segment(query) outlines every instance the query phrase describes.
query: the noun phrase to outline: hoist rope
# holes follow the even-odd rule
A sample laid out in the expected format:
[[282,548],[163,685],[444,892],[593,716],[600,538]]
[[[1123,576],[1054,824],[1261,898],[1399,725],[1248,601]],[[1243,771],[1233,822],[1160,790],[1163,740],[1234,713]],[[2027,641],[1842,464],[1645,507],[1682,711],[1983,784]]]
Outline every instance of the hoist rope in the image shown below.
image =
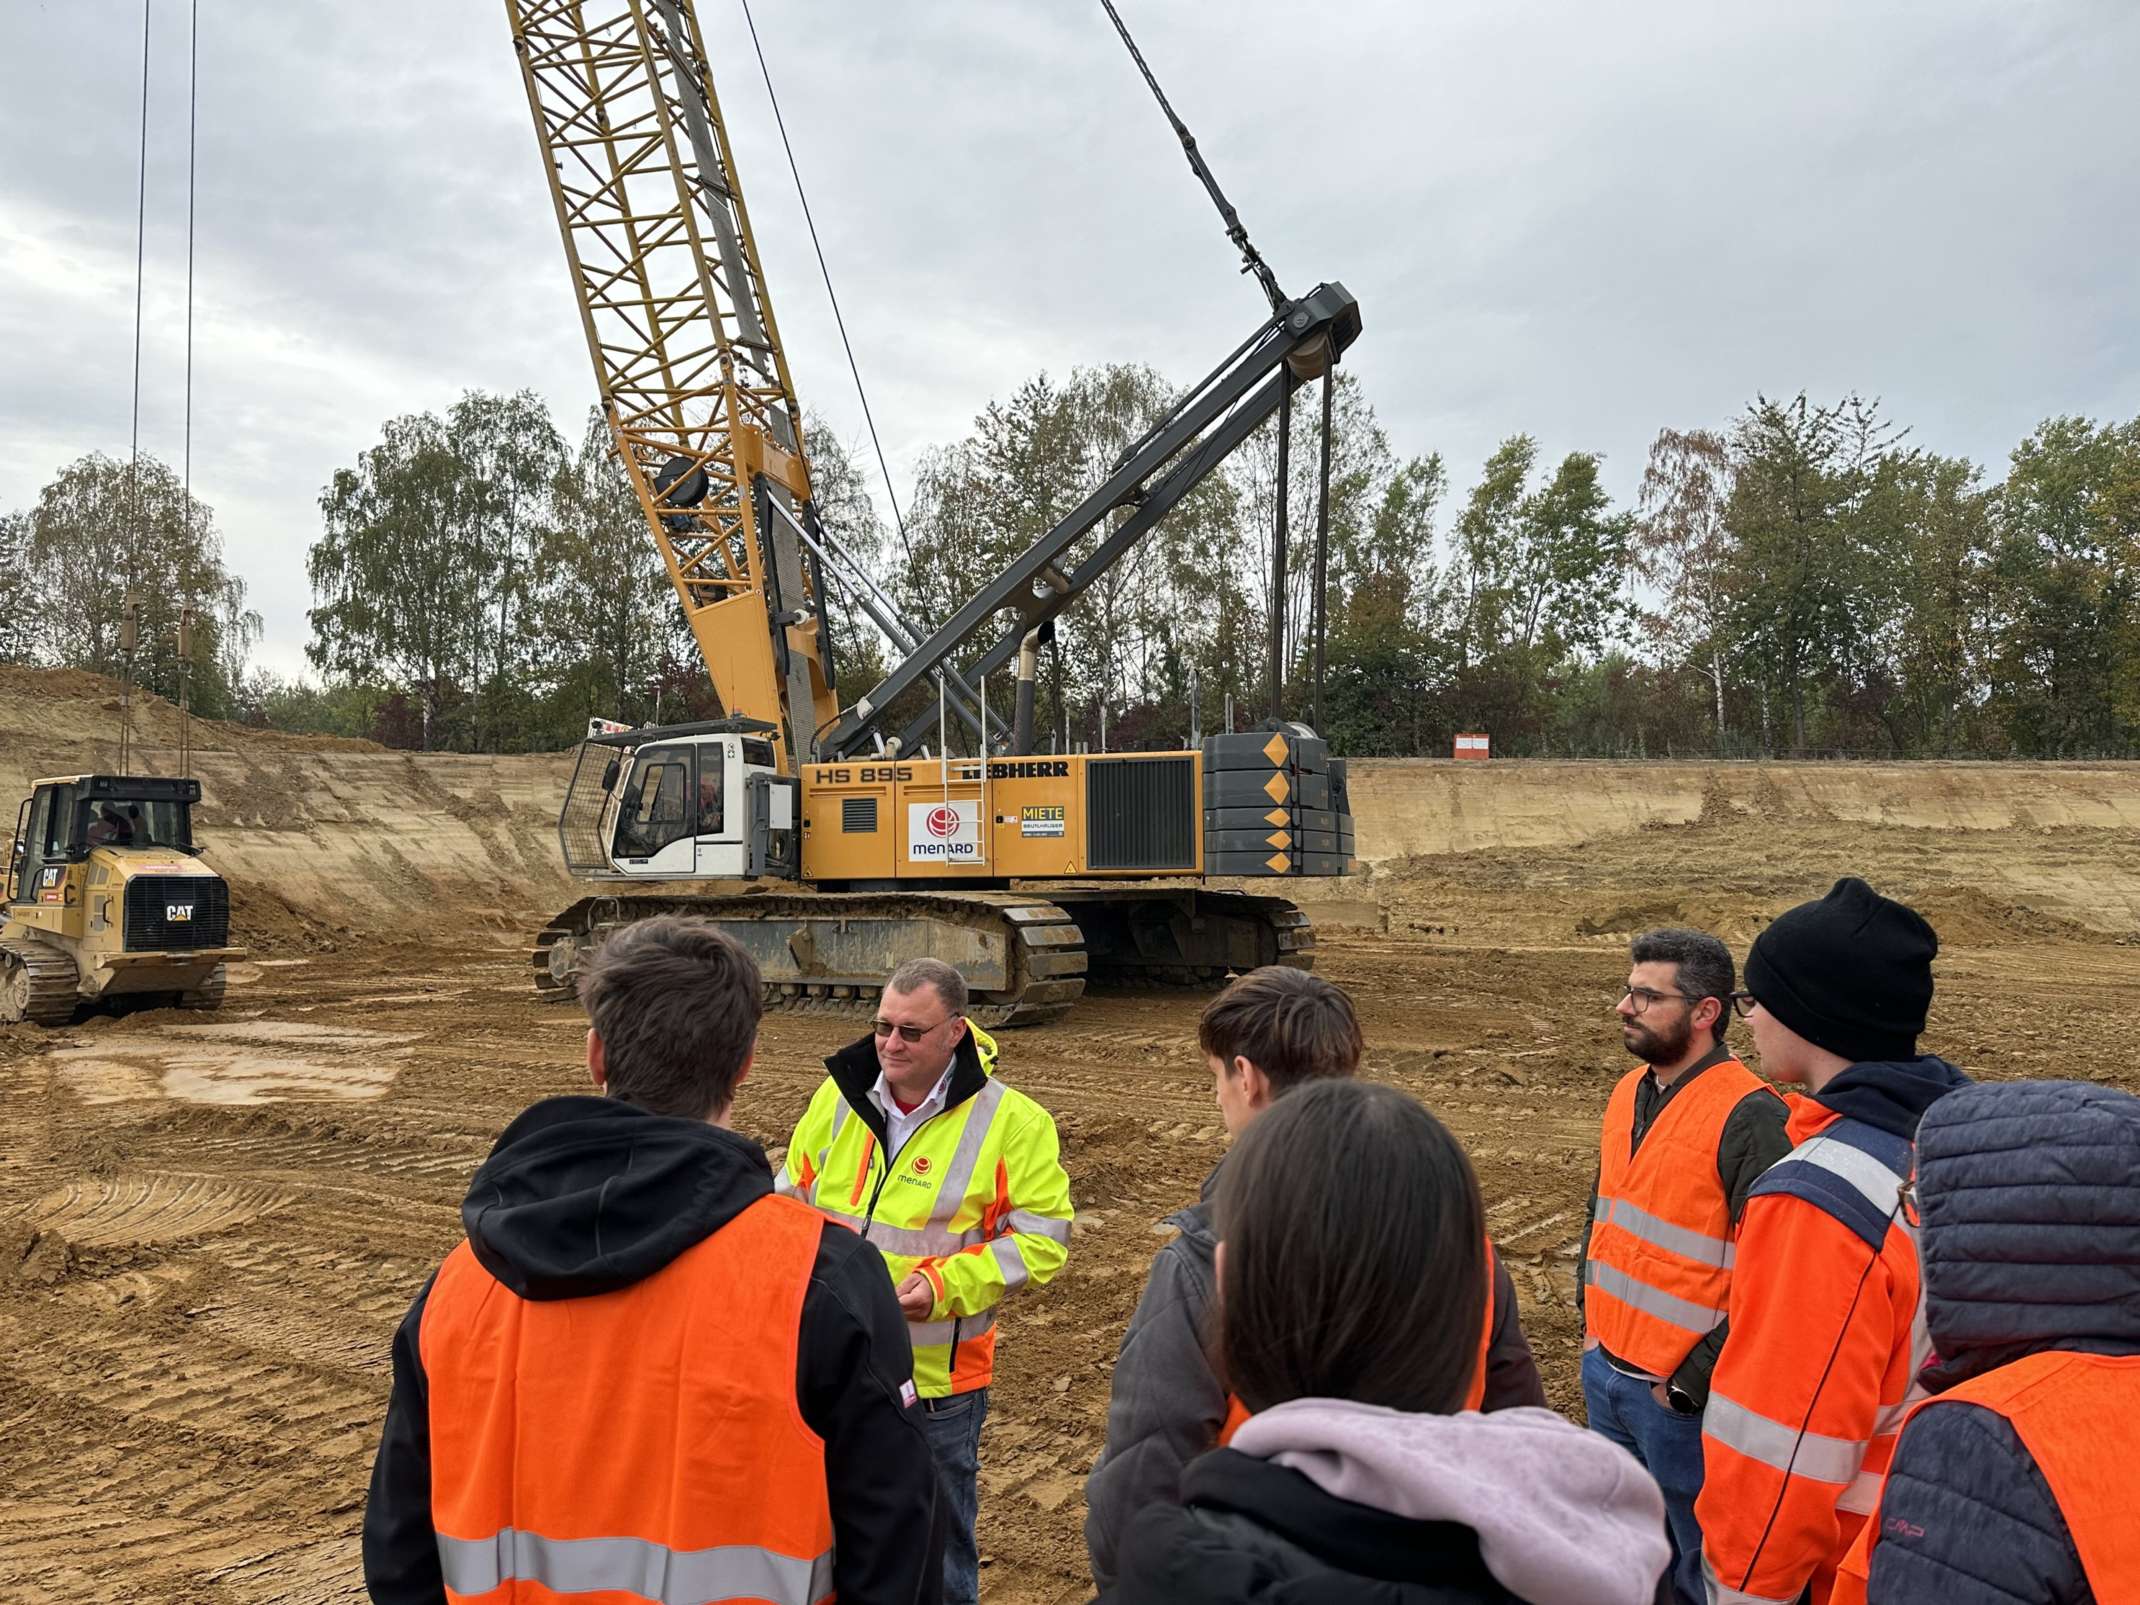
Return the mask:
[[191,429],[193,394],[194,266],[197,124],[198,0],[190,0],[189,19],[189,94],[186,303],[183,475],[185,514],[190,530],[193,504],[190,491]]
[[[129,502],[130,547],[139,543],[139,450],[145,249],[146,162],[150,75],[150,0],[143,0],[142,78],[137,203],[137,262],[132,393],[132,428],[130,453]],[[129,582],[133,578],[131,555],[129,559]]]
[[817,259],[889,499],[902,545],[910,564],[913,556],[908,534],[859,368],[846,327],[787,131],[748,0],[740,1],[751,37]]
[[1275,313],[1283,308],[1287,300],[1272,271],[1256,250],[1238,216],[1221,191],[1192,134],[1173,109],[1111,0],[1100,0],[1132,58],[1176,134],[1194,172],[1217,207],[1229,238],[1242,254],[1242,271],[1254,274]]

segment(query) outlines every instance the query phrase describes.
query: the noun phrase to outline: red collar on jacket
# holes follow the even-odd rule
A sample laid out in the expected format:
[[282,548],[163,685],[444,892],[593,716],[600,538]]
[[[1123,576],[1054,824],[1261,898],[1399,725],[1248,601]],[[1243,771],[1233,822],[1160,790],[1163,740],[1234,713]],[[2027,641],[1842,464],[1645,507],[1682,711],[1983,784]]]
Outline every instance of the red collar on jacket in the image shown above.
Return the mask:
[[1822,1103],[1816,1097],[1794,1092],[1784,1093],[1790,1111],[1787,1123],[1787,1133],[1795,1145],[1802,1144],[1843,1118],[1841,1114]]

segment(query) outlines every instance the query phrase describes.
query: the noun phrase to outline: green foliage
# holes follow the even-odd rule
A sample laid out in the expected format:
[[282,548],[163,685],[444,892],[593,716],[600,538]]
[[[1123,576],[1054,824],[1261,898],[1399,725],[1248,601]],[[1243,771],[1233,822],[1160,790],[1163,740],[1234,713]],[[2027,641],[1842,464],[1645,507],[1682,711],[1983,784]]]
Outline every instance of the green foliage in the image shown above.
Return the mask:
[[[63,468],[28,515],[12,515],[0,544],[9,574],[17,575],[8,655],[120,677],[127,669],[120,636],[129,589],[139,598],[138,637],[131,668],[137,683],[175,703],[183,680],[192,708],[211,718],[229,714],[261,627],[258,614],[246,607],[246,585],[226,570],[212,509],[187,495],[176,472],[150,456],[135,466],[92,453]],[[190,661],[182,665],[179,651],[180,617],[189,608],[193,615]],[[0,603],[8,598],[8,581],[0,581]]]
[[[1483,728],[1503,755],[2130,754],[2140,740],[2140,422],[2048,419],[2017,446],[1998,485],[1974,462],[1914,447],[1870,400],[1757,399],[1725,426],[1659,433],[1632,509],[1613,506],[1592,452],[1548,458],[1527,434],[1502,441],[1457,498],[1440,456],[1398,457],[1354,374],[1335,381],[1322,721],[1340,752],[1446,755],[1455,732]],[[167,468],[86,457],[62,471],[31,511],[0,516],[0,656],[117,672],[117,626],[129,577],[145,596],[140,679],[174,696],[176,608],[200,609],[192,694],[202,712],[401,745],[519,750],[567,745],[591,716],[677,719],[719,711],[600,415],[567,447],[534,397],[468,394],[446,412],[389,420],[375,445],[323,489],[321,533],[309,556],[316,683],[245,671],[258,628],[205,507],[187,501]],[[1281,496],[1291,529],[1283,664],[1286,712],[1307,718],[1315,695],[1312,574],[1322,398],[1314,386],[1298,393],[1286,484],[1267,425],[1084,594],[1041,661],[1040,745],[1168,746],[1220,725],[1229,697],[1243,725],[1264,714],[1273,526]],[[1153,369],[1122,364],[1032,379],[922,460],[903,543],[884,524],[855,455],[817,418],[805,430],[821,521],[924,634],[1095,489],[1174,397]],[[828,598],[840,695],[850,703],[878,683],[899,655],[837,585]],[[989,688],[993,717],[1009,724],[1014,689],[1003,674]],[[893,720],[934,706],[923,686]],[[1083,562],[1111,522],[1069,556]]]

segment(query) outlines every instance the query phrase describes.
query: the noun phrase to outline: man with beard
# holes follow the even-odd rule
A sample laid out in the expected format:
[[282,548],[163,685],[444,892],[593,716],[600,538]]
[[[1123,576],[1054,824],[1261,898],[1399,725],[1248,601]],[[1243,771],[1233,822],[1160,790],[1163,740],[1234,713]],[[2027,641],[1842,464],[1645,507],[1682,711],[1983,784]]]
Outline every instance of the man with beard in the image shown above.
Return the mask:
[[1624,1046],[1643,1064],[1620,1079],[1608,1103],[1577,1292],[1586,1327],[1581,1373],[1590,1427],[1632,1452],[1665,1492],[1677,1594],[1691,1605],[1704,1600],[1695,1505],[1703,1480],[1702,1414],[1723,1340],[1737,1226],[1751,1189],[1764,1170],[1791,1151],[1785,1102],[1725,1046],[1736,974],[1729,950],[1708,933],[1669,927],[1638,936],[1631,945],[1631,969],[1617,1006]]

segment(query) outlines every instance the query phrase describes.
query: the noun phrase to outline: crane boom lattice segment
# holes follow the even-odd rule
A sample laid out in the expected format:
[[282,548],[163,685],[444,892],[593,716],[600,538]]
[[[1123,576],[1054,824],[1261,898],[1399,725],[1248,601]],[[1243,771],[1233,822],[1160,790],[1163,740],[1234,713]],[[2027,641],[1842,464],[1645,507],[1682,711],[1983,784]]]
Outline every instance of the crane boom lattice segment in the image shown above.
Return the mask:
[[784,769],[807,758],[813,732],[837,716],[820,621],[800,548],[777,520],[759,521],[753,491],[760,475],[799,506],[811,495],[796,399],[710,75],[702,34],[689,0],[505,0],[605,415],[725,710],[779,725]]

